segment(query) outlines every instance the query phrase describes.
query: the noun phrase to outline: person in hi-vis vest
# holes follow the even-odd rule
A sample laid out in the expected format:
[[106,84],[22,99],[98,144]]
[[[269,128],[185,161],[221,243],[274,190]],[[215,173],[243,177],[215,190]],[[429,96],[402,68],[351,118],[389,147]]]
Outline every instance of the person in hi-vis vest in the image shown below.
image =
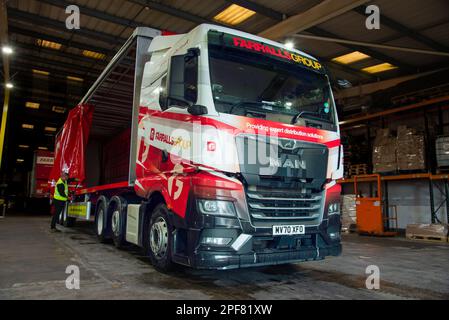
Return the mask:
[[53,198],[54,212],[51,222],[51,229],[56,231],[56,224],[61,213],[64,211],[66,203],[68,200],[68,184],[69,176],[67,172],[63,171],[55,186]]

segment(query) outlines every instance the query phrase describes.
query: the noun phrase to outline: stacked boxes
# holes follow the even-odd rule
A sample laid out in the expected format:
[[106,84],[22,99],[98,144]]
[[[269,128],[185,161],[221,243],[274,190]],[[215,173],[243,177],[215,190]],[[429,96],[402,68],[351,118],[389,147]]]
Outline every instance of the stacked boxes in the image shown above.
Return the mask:
[[410,239],[435,240],[447,241],[448,231],[448,226],[441,224],[408,224],[406,230],[406,237]]
[[392,136],[389,129],[380,129],[377,133],[373,149],[373,173],[386,173],[400,171],[404,171],[425,170],[425,145],[423,136],[416,133],[414,129],[408,128],[405,126],[399,126],[397,130],[397,137]]
[[436,150],[437,166],[440,168],[445,167],[449,167],[449,136],[441,136],[436,139]]
[[342,230],[344,231],[348,231],[352,229],[355,229],[356,225],[356,195],[352,194],[348,194],[346,195],[342,195],[341,198],[341,214]]
[[374,143],[372,158],[373,166],[373,173],[380,173],[395,172],[397,169],[396,148],[397,146],[395,137],[392,137],[389,129],[379,129],[376,136]]
[[414,129],[408,128],[405,126],[399,126],[397,132],[397,167],[399,171],[420,170],[425,169],[425,150],[424,137],[416,133]]

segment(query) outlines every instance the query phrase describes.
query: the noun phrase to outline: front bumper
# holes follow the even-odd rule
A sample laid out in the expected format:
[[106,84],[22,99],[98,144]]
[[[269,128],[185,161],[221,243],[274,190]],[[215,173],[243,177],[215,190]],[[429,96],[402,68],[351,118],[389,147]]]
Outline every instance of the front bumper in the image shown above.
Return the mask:
[[276,265],[315,260],[321,260],[328,256],[337,256],[341,254],[342,248],[341,244],[337,244],[323,247],[281,251],[279,250],[274,250],[271,252],[256,252],[244,254],[235,254],[228,252],[199,252],[195,254],[192,260],[192,266],[201,269],[232,269],[237,268]]
[[[273,223],[266,226],[255,226],[250,221],[245,200],[235,202],[238,217],[233,218],[199,214],[195,198],[192,193],[188,205],[188,214],[185,219],[175,218],[172,222],[176,230],[174,245],[172,252],[172,258],[174,262],[199,269],[229,269],[256,266],[276,265],[323,259],[327,256],[337,256],[341,254],[342,248],[340,241],[340,232],[341,226],[339,214],[327,215],[322,216],[319,225],[314,225],[305,221],[293,221]],[[293,235],[273,236],[272,227],[276,224],[305,224],[305,235]],[[333,197],[326,196],[326,203],[323,207],[323,212],[327,212],[329,201],[336,201],[337,196]],[[222,239],[222,244],[216,244],[213,240]],[[222,198],[216,196],[220,200],[230,200]],[[230,240],[226,245],[225,240]]]

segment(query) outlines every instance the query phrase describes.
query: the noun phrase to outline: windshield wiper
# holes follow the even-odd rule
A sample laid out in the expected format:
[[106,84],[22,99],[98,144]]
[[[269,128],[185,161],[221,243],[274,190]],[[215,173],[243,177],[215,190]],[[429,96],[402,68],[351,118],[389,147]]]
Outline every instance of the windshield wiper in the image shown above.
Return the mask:
[[234,108],[239,107],[244,107],[245,109],[247,109],[243,106],[246,105],[264,106],[272,106],[271,104],[267,102],[253,101],[240,101],[240,102],[233,104],[230,109],[229,112],[231,115]]
[[301,111],[294,116],[291,121],[291,124],[295,125],[298,121],[300,117],[301,118],[305,115],[312,119],[329,123],[333,124],[333,122],[327,119],[323,118],[319,115],[319,113],[311,111]]

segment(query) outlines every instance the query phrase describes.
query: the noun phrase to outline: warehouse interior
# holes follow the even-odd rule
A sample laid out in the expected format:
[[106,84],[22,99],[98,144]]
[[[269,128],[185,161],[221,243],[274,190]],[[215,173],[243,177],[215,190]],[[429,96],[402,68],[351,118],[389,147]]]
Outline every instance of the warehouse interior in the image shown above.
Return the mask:
[[[1,136],[0,171],[0,247],[0,299],[40,298],[51,299],[62,292],[55,280],[64,279],[63,264],[76,256],[85,263],[86,291],[62,293],[61,298],[116,298],[117,293],[126,299],[140,294],[146,298],[177,299],[190,286],[193,299],[283,299],[303,299],[305,295],[312,299],[449,299],[449,277],[446,269],[449,258],[448,228],[449,220],[449,51],[449,2],[445,0],[392,0],[276,0],[125,0],[73,0],[1,0],[0,37],[2,47],[0,96],[3,104]],[[77,105],[113,57],[137,27],[146,26],[172,34],[186,33],[203,22],[222,25],[284,43],[313,56],[323,63],[328,73],[337,108],[343,149],[344,177],[337,182],[342,186],[341,211],[343,256],[319,262],[307,262],[296,267],[281,266],[271,271],[254,269],[226,274],[209,272],[186,271],[182,274],[160,276],[132,250],[128,253],[106,251],[94,241],[88,225],[83,223],[63,236],[48,234],[45,228],[49,219],[48,200],[33,200],[30,181],[36,151],[54,152],[56,134],[63,125],[69,111]],[[104,125],[104,131],[91,133],[101,142],[108,129],[126,122],[121,106],[133,97],[121,95],[118,88],[115,95],[107,90],[94,99],[106,101],[96,120],[101,122],[105,113],[114,110]],[[382,290],[369,290],[364,287],[365,265],[378,264],[386,268]],[[363,233],[357,210],[368,208],[380,212],[381,219],[374,232]],[[26,259],[17,255],[26,255],[28,243],[36,243],[51,263],[29,271],[22,263],[40,265],[43,258],[33,253]],[[80,13],[80,29],[68,29],[66,7],[76,5]],[[380,9],[380,28],[368,29],[366,8],[373,5]],[[125,86],[134,69],[124,62],[120,76],[109,81]],[[103,256],[115,262],[114,272],[103,266],[94,271]],[[157,287],[158,297],[147,296],[146,287]],[[119,181],[112,175],[98,177],[111,183]],[[95,171],[96,159],[92,158],[87,169]],[[35,283],[50,282],[44,289]],[[51,256],[62,245],[59,256]],[[401,267],[409,271],[399,276]],[[130,135],[124,126],[122,135]],[[321,287],[315,291],[306,285]],[[172,289],[165,292],[163,283]],[[129,286],[136,286],[134,295]],[[349,277],[355,281],[343,283]],[[334,284],[340,288],[333,293]]]

